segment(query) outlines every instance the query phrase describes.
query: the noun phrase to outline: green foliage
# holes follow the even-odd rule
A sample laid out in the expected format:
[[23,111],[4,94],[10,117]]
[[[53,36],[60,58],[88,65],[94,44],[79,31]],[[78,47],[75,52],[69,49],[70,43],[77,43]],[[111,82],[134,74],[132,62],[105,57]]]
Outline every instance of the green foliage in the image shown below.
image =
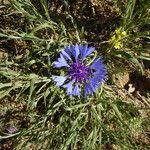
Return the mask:
[[[1,9],[7,7],[9,11],[4,16],[10,17],[20,16],[19,21],[23,23],[17,29],[17,23],[15,29],[12,24],[9,26],[0,28],[0,36],[7,45],[14,45],[10,42],[15,42],[14,47],[9,47],[8,55],[0,64],[0,149],[2,148],[1,143],[10,139],[13,143],[11,148],[18,150],[31,149],[39,149],[46,150],[55,149],[68,150],[81,149],[85,150],[114,149],[144,149],[148,149],[148,144],[137,144],[138,136],[142,134],[146,135],[146,132],[148,127],[145,115],[143,118],[143,113],[147,113],[147,109],[143,107],[143,103],[124,91],[124,94],[120,94],[118,88],[111,85],[102,85],[95,94],[84,99],[81,97],[71,97],[67,96],[64,90],[56,87],[51,79],[51,75],[58,72],[52,68],[51,64],[57,57],[58,53],[64,45],[78,42],[81,43],[88,43],[85,37],[87,30],[84,26],[80,28],[77,22],[77,18],[71,14],[69,9],[70,1],[53,1],[41,0],[37,1],[31,0],[13,0]],[[143,68],[140,62],[142,59],[149,60],[149,50],[146,41],[143,45],[140,40],[144,39],[149,39],[149,31],[145,30],[145,26],[149,24],[149,3],[143,0],[137,6],[135,0],[129,0],[122,5],[120,0],[114,0],[114,6],[119,8],[121,17],[119,27],[115,24],[115,31],[110,31],[109,36],[110,38],[105,51],[100,53],[105,53],[106,62],[111,72],[112,59],[117,57],[119,62],[123,60],[127,61],[131,64],[135,64],[143,73]],[[15,125],[17,132],[13,134],[9,134],[4,130],[10,125]],[[50,3],[62,6],[62,12],[55,12],[50,9],[57,9],[56,5],[51,7]]]
[[[147,27],[145,26],[149,26],[150,21],[150,17],[149,13],[150,3],[149,3],[146,1],[138,2],[135,0],[128,0],[126,4],[125,2],[124,8],[120,7],[120,12],[122,17],[122,21],[119,28],[115,30],[115,34],[117,31],[117,37],[113,37],[115,36],[113,32],[110,42],[112,45],[111,50],[109,50],[112,54],[114,56],[124,59],[130,63],[132,63],[135,65],[133,66],[139,67],[140,71],[143,73],[142,65],[140,64],[141,60],[149,60],[149,50],[147,46],[149,42],[149,37],[150,33]],[[118,1],[117,4],[121,6],[121,2]],[[125,33],[123,37],[122,34],[122,33]],[[118,31],[121,30],[120,32]]]

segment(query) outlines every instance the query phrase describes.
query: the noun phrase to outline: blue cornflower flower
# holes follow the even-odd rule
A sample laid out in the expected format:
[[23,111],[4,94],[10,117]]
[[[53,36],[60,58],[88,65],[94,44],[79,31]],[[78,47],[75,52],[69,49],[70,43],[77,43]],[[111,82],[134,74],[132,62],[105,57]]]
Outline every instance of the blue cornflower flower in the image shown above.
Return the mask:
[[58,59],[58,60],[53,62],[53,67],[56,68],[66,68],[66,75],[64,76],[52,76],[52,78],[56,83],[57,86],[62,87],[67,89],[67,93],[72,96],[73,95],[79,96],[82,93],[84,93],[85,98],[87,95],[94,93],[92,92],[96,92],[96,90],[101,84],[101,82],[105,81],[107,77],[107,72],[104,65],[102,60],[99,58],[94,61],[92,65],[88,65],[86,60],[87,56],[91,54],[95,49],[94,47],[88,47],[88,45],[82,46],[84,45],[79,45],[75,44],[77,45],[71,45],[67,46],[61,51],[60,56]]

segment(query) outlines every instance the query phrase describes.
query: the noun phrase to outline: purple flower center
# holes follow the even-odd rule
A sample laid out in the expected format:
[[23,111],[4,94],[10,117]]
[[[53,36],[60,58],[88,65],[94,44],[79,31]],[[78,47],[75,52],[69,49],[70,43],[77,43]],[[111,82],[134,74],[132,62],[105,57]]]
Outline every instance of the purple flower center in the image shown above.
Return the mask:
[[78,62],[71,64],[69,69],[68,72],[69,76],[70,75],[73,80],[74,78],[76,82],[80,82],[84,81],[89,77],[91,73],[90,74],[90,69],[86,66],[85,65],[85,64]]

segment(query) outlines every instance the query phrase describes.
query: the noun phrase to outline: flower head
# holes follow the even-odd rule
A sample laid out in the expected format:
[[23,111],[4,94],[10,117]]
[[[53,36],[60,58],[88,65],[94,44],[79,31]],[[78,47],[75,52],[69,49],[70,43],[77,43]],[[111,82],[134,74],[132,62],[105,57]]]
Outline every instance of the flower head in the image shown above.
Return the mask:
[[123,47],[123,39],[127,36],[127,32],[125,31],[121,28],[117,28],[114,32],[113,35],[110,40],[110,43],[114,43],[114,47],[115,49],[119,49]]
[[66,75],[64,76],[52,76],[52,79],[55,81],[57,86],[62,87],[67,89],[67,93],[70,95],[74,95],[78,96],[82,94],[80,93],[84,93],[84,96],[86,96],[93,93],[94,92],[96,92],[96,89],[100,86],[101,82],[105,81],[107,77],[107,72],[104,66],[103,61],[99,58],[94,61],[92,65],[88,65],[86,60],[87,56],[91,54],[95,49],[94,47],[88,47],[86,44],[85,46],[79,45],[75,44],[77,45],[70,45],[66,47],[61,51],[60,56],[57,61],[53,62],[53,67],[56,68],[66,68]]

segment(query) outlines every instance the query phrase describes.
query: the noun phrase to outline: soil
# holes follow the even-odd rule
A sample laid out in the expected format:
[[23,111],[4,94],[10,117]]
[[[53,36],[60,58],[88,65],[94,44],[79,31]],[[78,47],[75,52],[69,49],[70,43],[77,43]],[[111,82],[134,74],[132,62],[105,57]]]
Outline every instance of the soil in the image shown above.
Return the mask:
[[[113,24],[118,24],[120,17],[118,11],[113,8],[111,1],[101,0],[102,1],[96,0],[89,0],[88,2],[85,0],[77,0],[73,1],[69,1],[69,6],[70,4],[69,10],[76,20],[79,26],[84,26],[87,33],[88,33],[84,38],[90,43],[96,45],[94,46],[99,46],[99,42],[107,40],[109,37],[109,31],[114,29]],[[127,90],[127,92],[131,94],[138,99],[138,94],[146,97],[150,90],[150,61],[143,61],[144,67],[144,75],[142,75],[137,71],[133,71],[127,72],[120,74],[116,74],[113,79],[114,84],[119,86],[119,88]],[[0,38],[0,62],[3,62],[8,56],[18,56],[22,55],[22,58],[30,49],[30,41],[14,40],[7,40],[4,38]],[[3,2],[7,7],[0,8],[0,28],[5,29],[16,29],[25,31],[26,19],[20,15],[14,15],[5,16],[8,12],[10,10],[9,3],[7,0],[1,1],[1,5]],[[56,0],[49,4],[50,9],[55,14],[61,17],[65,6],[60,5],[60,2]],[[3,140],[0,144],[0,150],[11,150],[13,145],[12,140]],[[137,143],[149,144],[147,137],[142,134],[135,138]],[[25,106],[22,104],[15,104],[10,101],[10,105],[18,105],[16,109],[17,110],[21,111],[25,110]],[[1,101],[0,106],[2,108],[8,104]],[[32,0],[33,4],[34,2],[40,11],[40,8],[36,0]],[[111,145],[112,149],[119,149],[117,145]],[[25,118],[24,122],[18,124],[28,124],[28,120]],[[12,113],[10,117],[13,117],[20,112],[16,113]],[[54,3],[57,1],[57,6],[56,4],[54,8]],[[33,68],[36,67],[37,70],[37,66],[32,66]],[[17,119],[19,123],[21,119]],[[1,117],[5,114],[0,114]],[[19,115],[20,118],[23,116]],[[82,12],[81,10],[82,7]],[[12,106],[7,106],[10,107]]]
[[134,94],[138,92],[143,95],[145,92],[145,94],[150,92],[150,69],[145,69],[145,71],[144,75],[142,75],[138,72],[136,71],[132,72],[128,72],[120,74],[117,74],[114,79],[116,86],[117,84],[120,88],[124,88],[125,89],[130,93]]

